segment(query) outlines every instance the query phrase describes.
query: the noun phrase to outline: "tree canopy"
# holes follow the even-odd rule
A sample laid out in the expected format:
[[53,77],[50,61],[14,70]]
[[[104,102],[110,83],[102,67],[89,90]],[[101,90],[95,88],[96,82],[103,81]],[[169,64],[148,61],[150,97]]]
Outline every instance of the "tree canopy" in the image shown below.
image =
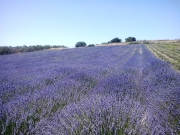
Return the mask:
[[129,37],[125,39],[125,42],[129,42],[136,41],[136,38],[134,37]]
[[111,43],[122,42],[122,40],[116,37],[117,38],[113,38],[110,42]]
[[88,47],[95,47],[95,45],[93,44],[89,44]]
[[75,44],[75,47],[85,47],[86,45],[86,43],[82,41],[78,42]]
[[39,51],[41,50],[53,48],[67,48],[66,46],[62,45],[51,45],[53,46],[49,45],[43,45],[45,46],[41,45],[34,45],[28,46],[24,45],[22,46],[18,46],[14,47],[10,46],[0,46],[0,55],[10,54],[17,53],[22,52],[20,53],[27,52]]

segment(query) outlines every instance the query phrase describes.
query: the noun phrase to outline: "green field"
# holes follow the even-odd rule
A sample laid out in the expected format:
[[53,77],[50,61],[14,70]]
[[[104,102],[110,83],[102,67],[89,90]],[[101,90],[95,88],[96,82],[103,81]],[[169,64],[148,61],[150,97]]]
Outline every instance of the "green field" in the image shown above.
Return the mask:
[[164,60],[169,62],[173,65],[176,70],[180,70],[180,43],[160,43],[156,44],[149,44],[148,47],[155,55]]

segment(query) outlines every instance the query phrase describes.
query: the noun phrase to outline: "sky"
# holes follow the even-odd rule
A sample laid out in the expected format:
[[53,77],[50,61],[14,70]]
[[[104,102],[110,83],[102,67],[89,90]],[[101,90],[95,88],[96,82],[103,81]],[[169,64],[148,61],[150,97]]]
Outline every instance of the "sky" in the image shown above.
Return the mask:
[[139,40],[177,39],[180,39],[180,0],[0,0],[0,46],[45,45],[64,45],[71,48],[75,46],[76,42],[83,41],[87,44],[99,44],[103,42],[107,42],[116,37],[120,38],[123,42],[127,37],[132,36]]

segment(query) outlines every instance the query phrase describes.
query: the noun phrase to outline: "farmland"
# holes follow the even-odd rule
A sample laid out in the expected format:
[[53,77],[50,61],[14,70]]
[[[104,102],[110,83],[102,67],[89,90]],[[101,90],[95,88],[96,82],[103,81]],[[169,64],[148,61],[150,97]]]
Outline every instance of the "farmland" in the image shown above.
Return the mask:
[[[180,135],[180,76],[179,72],[175,71],[170,64],[157,58],[148,48],[146,45],[123,45],[121,46],[113,46],[93,47],[58,50],[46,50],[38,52],[34,52],[6,55],[0,56],[0,133],[7,135],[15,134],[16,135],[26,134],[49,135],[122,135],[126,134],[139,135],[157,135],[161,134],[166,135]],[[160,51],[159,46],[155,45],[149,48],[155,51],[155,49]]]
[[171,63],[175,68],[175,69],[180,70],[180,43],[161,43],[157,44],[149,45],[149,48],[160,58]]

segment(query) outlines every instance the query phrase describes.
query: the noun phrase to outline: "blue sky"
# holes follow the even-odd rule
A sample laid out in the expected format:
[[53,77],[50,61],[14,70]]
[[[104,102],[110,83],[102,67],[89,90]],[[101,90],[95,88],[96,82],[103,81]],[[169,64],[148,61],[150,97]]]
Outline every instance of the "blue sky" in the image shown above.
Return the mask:
[[84,41],[88,44],[97,44],[108,41],[115,37],[119,37],[124,41],[129,36],[133,36],[140,40],[165,39],[180,39],[180,0],[86,0],[17,0],[0,0],[0,46],[5,46],[38,45],[64,45],[70,47],[74,47],[77,41]]

